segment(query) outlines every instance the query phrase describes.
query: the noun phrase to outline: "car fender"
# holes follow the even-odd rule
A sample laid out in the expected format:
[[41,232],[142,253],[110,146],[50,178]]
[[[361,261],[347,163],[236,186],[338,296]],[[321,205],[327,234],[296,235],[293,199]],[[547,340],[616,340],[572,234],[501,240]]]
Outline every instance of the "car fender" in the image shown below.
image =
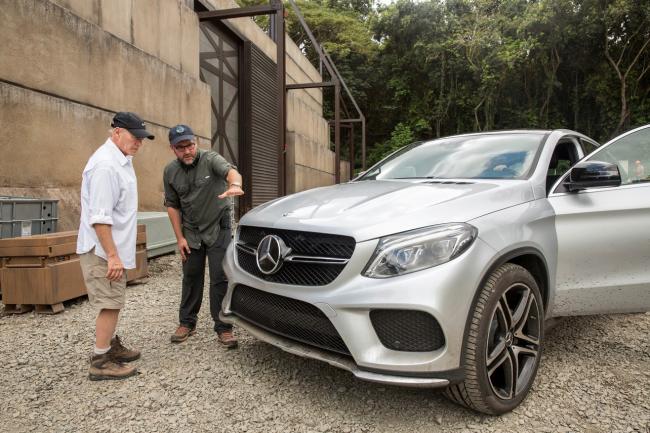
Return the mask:
[[[545,281],[541,282],[546,285],[544,297],[546,316],[548,317],[549,307],[552,300],[552,292],[550,286],[550,282],[548,269],[548,264],[543,254],[539,249],[529,246],[523,246],[506,251],[494,256],[494,257],[486,266],[479,284],[475,289],[474,296],[465,321],[465,327],[463,335],[463,341],[461,353],[461,364],[466,357],[466,342],[469,335],[470,325],[474,310],[479,298],[480,290],[486,283],[491,274],[502,265],[506,263],[516,261],[516,258],[528,255],[534,255],[543,263],[545,274]],[[463,368],[466,366],[462,365],[459,367]]]

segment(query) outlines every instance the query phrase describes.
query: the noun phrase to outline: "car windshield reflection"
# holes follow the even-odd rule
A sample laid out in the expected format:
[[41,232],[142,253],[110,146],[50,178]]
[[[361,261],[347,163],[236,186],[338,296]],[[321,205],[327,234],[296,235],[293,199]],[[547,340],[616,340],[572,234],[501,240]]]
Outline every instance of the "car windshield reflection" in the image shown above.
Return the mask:
[[456,179],[460,178],[479,179],[524,179],[529,177],[533,170],[533,166],[546,135],[542,132],[525,132],[527,133],[477,134],[414,143],[403,148],[389,156],[371,168],[356,181],[388,179]]

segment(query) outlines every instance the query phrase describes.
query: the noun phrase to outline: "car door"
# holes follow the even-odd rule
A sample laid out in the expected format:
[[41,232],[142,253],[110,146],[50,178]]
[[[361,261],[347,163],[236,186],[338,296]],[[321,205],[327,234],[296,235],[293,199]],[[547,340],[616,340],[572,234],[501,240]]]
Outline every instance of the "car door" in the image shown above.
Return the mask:
[[565,186],[569,179],[569,172],[554,187],[548,199],[556,213],[555,222],[558,240],[556,286],[552,316],[644,311],[650,310],[650,124],[615,138],[586,157],[584,161],[603,161],[617,164],[621,175],[622,185],[615,187],[592,188],[569,193]]

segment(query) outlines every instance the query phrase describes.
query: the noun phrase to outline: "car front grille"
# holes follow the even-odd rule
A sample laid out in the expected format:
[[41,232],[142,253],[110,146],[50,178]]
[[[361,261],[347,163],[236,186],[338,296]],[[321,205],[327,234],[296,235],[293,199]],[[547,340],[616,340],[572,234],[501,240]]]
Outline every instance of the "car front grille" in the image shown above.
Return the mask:
[[350,352],[340,336],[330,321],[320,309],[308,303],[291,298],[265,292],[243,285],[238,285],[234,288],[231,303],[231,310],[237,316],[275,334],[310,345],[349,356]]
[[437,320],[429,314],[422,311],[410,310],[377,309],[370,312],[370,319],[377,335],[383,345],[391,350],[410,352],[425,352],[437,350],[445,345],[445,339],[442,330]]
[[320,286],[332,283],[345,267],[345,263],[312,263],[285,261],[282,266],[276,273],[268,275],[263,274],[257,266],[255,254],[253,252],[264,237],[270,234],[279,236],[291,250],[291,254],[307,257],[331,259],[348,259],[352,256],[355,246],[355,241],[352,237],[336,235],[245,226],[241,226],[238,240],[238,244],[247,248],[237,248],[237,257],[239,266],[246,272],[266,281],[277,283],[310,286]]

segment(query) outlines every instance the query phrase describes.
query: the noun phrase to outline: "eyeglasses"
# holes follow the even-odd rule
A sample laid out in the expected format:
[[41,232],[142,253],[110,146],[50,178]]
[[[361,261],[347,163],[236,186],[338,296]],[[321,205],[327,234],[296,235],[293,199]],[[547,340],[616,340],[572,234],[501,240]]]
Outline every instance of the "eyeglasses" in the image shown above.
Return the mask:
[[184,153],[185,151],[189,149],[190,151],[195,145],[194,141],[190,143],[182,146],[175,145],[177,146],[173,146],[174,150],[180,153]]

